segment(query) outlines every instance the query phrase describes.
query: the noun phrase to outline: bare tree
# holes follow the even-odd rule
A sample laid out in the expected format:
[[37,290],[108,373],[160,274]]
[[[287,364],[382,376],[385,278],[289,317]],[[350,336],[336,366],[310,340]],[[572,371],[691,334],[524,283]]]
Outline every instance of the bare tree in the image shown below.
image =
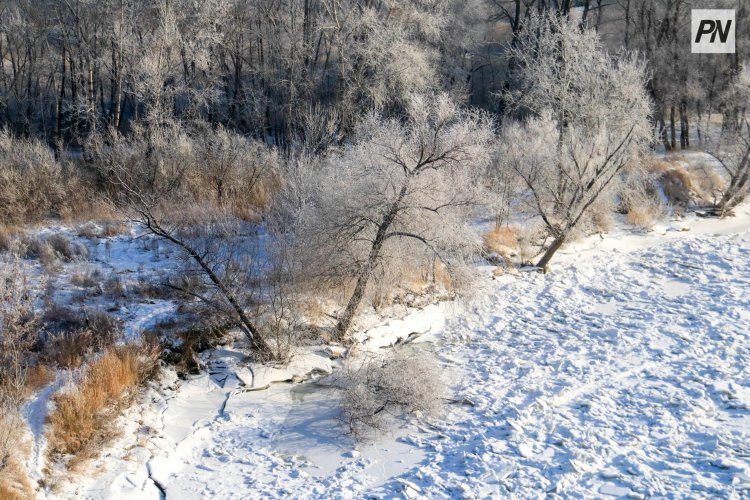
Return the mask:
[[322,277],[351,279],[354,285],[345,309],[339,314],[336,329],[340,338],[346,334],[371,281],[394,273],[403,277],[405,268],[428,256],[430,263],[436,256],[458,278],[463,268],[461,264],[474,250],[477,239],[469,230],[466,223],[476,205],[475,188],[488,161],[493,134],[490,121],[481,114],[462,110],[445,95],[427,97],[411,97],[408,123],[402,123],[370,115],[359,126],[354,144],[328,157],[309,178],[306,188],[307,198],[298,217],[300,231],[305,235],[298,240],[304,244],[315,241],[313,269]]
[[648,121],[650,106],[644,87],[645,69],[643,63],[634,58],[623,55],[612,57],[605,51],[596,33],[567,18],[550,15],[531,19],[532,26],[526,30],[513,51],[520,67],[521,89],[513,93],[510,100],[517,110],[528,115],[522,123],[509,124],[504,128],[500,150],[501,168],[509,168],[521,179],[526,189],[522,196],[544,223],[552,242],[538,263],[538,267],[545,268],[555,253],[590,212],[591,207],[602,197],[612,194],[621,172],[627,165],[636,168],[639,156],[649,144],[651,137]]
[[[230,211],[204,204],[197,200],[192,203],[184,187],[185,178],[192,165],[177,155],[164,157],[157,146],[146,162],[133,161],[132,150],[144,146],[132,144],[125,140],[114,137],[111,146],[104,153],[111,168],[111,175],[117,188],[112,200],[116,206],[123,209],[127,218],[149,233],[179,248],[193,265],[192,272],[202,280],[205,290],[195,290],[175,284],[171,285],[224,315],[244,332],[253,348],[263,353],[271,352],[264,335],[248,310],[256,301],[262,263],[257,228],[250,223],[239,219]],[[151,146],[162,144],[168,149],[173,146],[173,142],[157,140],[158,130],[151,130]],[[157,172],[148,182],[143,179]]]

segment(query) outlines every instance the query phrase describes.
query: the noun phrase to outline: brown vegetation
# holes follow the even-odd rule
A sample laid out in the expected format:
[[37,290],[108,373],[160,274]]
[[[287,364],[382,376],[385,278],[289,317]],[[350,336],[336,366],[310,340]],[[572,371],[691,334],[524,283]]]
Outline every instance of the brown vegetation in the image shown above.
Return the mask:
[[678,206],[686,206],[691,202],[696,190],[695,184],[691,175],[680,160],[675,158],[662,160],[655,158],[649,158],[646,162],[646,167],[650,173],[657,174],[657,180],[661,186],[668,201],[671,205]]
[[159,350],[152,342],[109,347],[97,358],[88,364],[76,380],[53,397],[55,408],[49,415],[47,433],[49,456],[51,460],[65,459],[68,466],[72,467],[86,459],[95,456],[106,442],[116,435],[116,417],[133,402],[140,385],[154,377],[158,370]]
[[24,423],[16,408],[6,402],[0,401],[0,498],[4,500],[19,500],[33,497],[31,486],[23,465],[24,456],[28,451],[28,446],[24,439]]
[[488,250],[498,255],[507,259],[516,256],[520,250],[518,232],[517,228],[509,227],[494,227],[493,229],[485,233],[483,237],[484,246]]

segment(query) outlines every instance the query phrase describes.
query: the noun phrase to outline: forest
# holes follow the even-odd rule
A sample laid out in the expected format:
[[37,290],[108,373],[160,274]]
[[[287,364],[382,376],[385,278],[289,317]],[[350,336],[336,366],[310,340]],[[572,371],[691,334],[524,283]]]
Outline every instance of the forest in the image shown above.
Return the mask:
[[[223,418],[231,399],[279,389],[274,384],[307,382],[336,389],[337,421],[356,444],[376,441],[409,418],[439,420],[448,407],[474,412],[475,403],[448,381],[447,354],[428,347],[443,342],[427,329],[375,335],[383,326],[452,304],[459,308],[487,296],[500,297],[488,314],[528,298],[521,291],[531,279],[550,284],[586,259],[570,257],[590,241],[617,241],[695,229],[696,234],[744,223],[750,179],[750,66],[750,4],[744,0],[2,0],[0,7],[0,498],[70,498],[94,491],[64,486],[68,472],[93,481],[92,466],[118,446],[129,415],[163,395],[206,377],[227,391],[218,413]],[[694,9],[732,10],[735,51],[718,54],[693,52]],[[155,469],[159,452],[149,449],[140,493],[166,498],[181,491]],[[408,473],[399,488],[428,496],[456,497],[446,484],[418,487]],[[732,485],[750,483],[746,457]],[[488,282],[508,286],[508,297],[487,292]],[[515,475],[520,494],[539,492]],[[733,382],[747,387],[746,363]],[[127,490],[111,490],[91,498],[116,498]],[[701,494],[726,494],[725,486],[712,486]],[[231,498],[231,488],[209,496]],[[152,433],[137,442],[157,442]],[[616,249],[600,257],[615,259]]]

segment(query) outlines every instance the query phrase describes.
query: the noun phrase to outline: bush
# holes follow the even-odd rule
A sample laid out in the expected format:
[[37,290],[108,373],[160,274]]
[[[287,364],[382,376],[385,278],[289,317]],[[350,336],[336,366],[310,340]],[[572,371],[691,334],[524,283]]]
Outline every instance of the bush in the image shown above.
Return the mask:
[[405,352],[396,351],[389,356],[348,360],[342,373],[337,380],[343,391],[341,401],[343,418],[357,439],[363,439],[372,431],[384,431],[389,427],[392,418],[405,413],[429,416],[438,414],[442,407],[446,388],[441,376],[442,370],[434,356],[424,351]]
[[94,199],[78,171],[66,167],[56,160],[53,153],[47,145],[38,140],[28,140],[14,137],[6,131],[0,131],[0,187],[0,220],[13,223],[25,223],[43,220],[51,217],[66,218],[87,212],[85,208],[90,205],[89,200]]
[[29,363],[30,351],[37,337],[39,323],[34,308],[34,304],[37,298],[28,281],[20,261],[16,258],[13,262],[0,262],[0,308],[0,401],[10,401],[18,405],[25,396],[26,386],[26,373]]
[[90,269],[78,271],[73,273],[70,279],[71,284],[77,287],[86,289],[101,288],[102,283],[102,274],[100,269],[96,268],[94,269]]
[[691,175],[679,161],[666,161],[653,158],[649,158],[645,162],[646,169],[656,176],[656,180],[659,184],[668,202],[672,205],[686,207],[691,201],[696,188]]

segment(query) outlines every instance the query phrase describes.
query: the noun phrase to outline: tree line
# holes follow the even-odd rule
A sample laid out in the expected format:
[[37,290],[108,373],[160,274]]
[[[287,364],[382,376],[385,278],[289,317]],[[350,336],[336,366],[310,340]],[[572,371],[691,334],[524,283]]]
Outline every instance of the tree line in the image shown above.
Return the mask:
[[706,5],[690,0],[410,0],[395,2],[368,0],[172,0],[8,0],[0,8],[0,126],[20,135],[41,138],[52,146],[84,149],[89,136],[110,128],[127,135],[136,123],[157,127],[166,120],[202,120],[286,148],[301,141],[327,143],[341,141],[352,132],[360,116],[372,110],[394,116],[403,115],[409,92],[443,91],[468,104],[501,117],[508,111],[502,94],[517,87],[517,60],[512,49],[527,28],[530,15],[546,12],[576,16],[581,24],[596,30],[610,50],[637,50],[648,63],[647,89],[656,106],[651,120],[666,149],[689,148],[690,136],[701,138],[705,133],[703,121],[713,112],[724,113],[727,123],[739,124],[744,113],[720,99],[729,82],[739,74],[741,57],[747,50],[747,1],[716,1],[714,7],[737,8],[738,52],[720,57],[690,53],[690,9]]

